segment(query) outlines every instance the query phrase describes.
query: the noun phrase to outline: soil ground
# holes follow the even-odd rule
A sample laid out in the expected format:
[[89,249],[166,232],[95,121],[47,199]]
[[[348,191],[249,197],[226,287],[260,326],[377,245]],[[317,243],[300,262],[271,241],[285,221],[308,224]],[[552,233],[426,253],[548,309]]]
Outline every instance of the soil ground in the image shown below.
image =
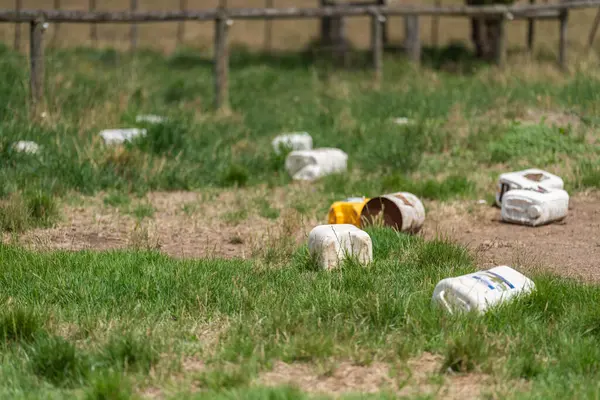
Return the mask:
[[[154,216],[140,221],[127,211],[104,205],[101,197],[84,199],[81,205],[63,205],[63,220],[55,228],[34,230],[18,238],[5,236],[4,241],[17,240],[21,243],[38,249],[91,250],[104,250],[135,247],[159,249],[172,256],[188,258],[209,257],[233,257],[250,258],[285,235],[293,235],[298,243],[302,242],[312,227],[320,223],[326,223],[325,216],[303,216],[286,205],[300,188],[266,190],[262,195],[276,203],[274,208],[280,210],[280,217],[273,219],[260,217],[254,208],[240,203],[256,195],[255,189],[222,192],[207,200],[201,193],[189,192],[153,193],[142,201],[151,204],[155,211]],[[561,275],[587,280],[600,281],[600,269],[594,262],[600,258],[600,193],[578,193],[571,198],[569,215],[564,221],[534,228],[500,222],[500,209],[472,200],[449,203],[426,202],[427,218],[422,233],[427,239],[441,236],[465,245],[473,252],[482,268],[503,264],[517,266],[526,270],[548,270]],[[230,217],[237,214],[241,216],[236,220]]]

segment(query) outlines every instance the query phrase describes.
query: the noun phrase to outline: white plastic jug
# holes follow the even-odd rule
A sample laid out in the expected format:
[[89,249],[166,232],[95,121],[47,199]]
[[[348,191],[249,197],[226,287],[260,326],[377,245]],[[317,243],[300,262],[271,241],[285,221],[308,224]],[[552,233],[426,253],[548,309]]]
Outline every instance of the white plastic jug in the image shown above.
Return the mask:
[[409,119],[405,117],[396,117],[398,118],[394,118],[394,123],[398,125],[407,125],[413,122]]
[[40,151],[40,146],[36,143],[32,141],[19,141],[14,143],[13,142],[12,148],[14,151],[19,152],[30,154],[36,154]]
[[419,198],[412,194],[407,192],[400,192],[371,198],[364,206],[361,213],[361,223],[369,224],[376,220],[379,214],[383,213],[383,224],[402,232],[413,233],[419,232],[423,225],[425,220],[425,210],[423,205]]
[[525,295],[531,293],[535,287],[533,281],[508,266],[499,266],[488,270],[457,277],[443,279],[435,287],[432,300],[451,313],[458,311],[475,311],[481,313],[486,312],[489,308],[511,299],[518,295]]
[[322,148],[310,150],[293,151],[287,156],[285,164],[287,171],[294,180],[303,180],[312,181],[330,174],[342,172],[347,169],[347,161],[348,157],[346,153],[341,150],[333,148]]
[[313,140],[311,136],[306,132],[295,132],[293,133],[285,133],[278,136],[274,138],[272,142],[272,146],[276,154],[281,154],[282,150],[287,149],[292,151],[299,150],[311,150],[313,146]]
[[505,194],[502,201],[501,217],[503,221],[532,226],[537,226],[560,220],[566,217],[568,213],[569,201],[569,196],[567,192],[563,190],[557,190],[549,191],[541,187],[539,190],[512,190]]
[[548,172],[538,169],[528,169],[526,170],[501,174],[498,181],[496,197],[496,204],[499,208],[502,203],[502,199],[505,193],[511,190],[525,189],[527,190],[531,189],[535,190],[541,186],[548,190],[559,190],[564,188],[564,183],[561,178]]
[[110,145],[121,144],[126,141],[131,141],[135,138],[141,136],[145,136],[147,132],[146,129],[130,128],[132,129],[112,129],[104,130],[100,132],[100,136],[104,139],[106,145]]
[[322,269],[331,269],[337,267],[346,257],[356,257],[359,262],[364,265],[370,263],[373,259],[372,242],[370,236],[365,232],[353,225],[347,224],[338,224],[334,225],[321,225],[316,227],[310,232],[308,240],[308,246],[310,254],[315,258]]
[[147,115],[140,115],[136,116],[136,122],[140,123],[144,123],[157,124],[164,123],[166,120],[166,118],[161,116],[149,114]]

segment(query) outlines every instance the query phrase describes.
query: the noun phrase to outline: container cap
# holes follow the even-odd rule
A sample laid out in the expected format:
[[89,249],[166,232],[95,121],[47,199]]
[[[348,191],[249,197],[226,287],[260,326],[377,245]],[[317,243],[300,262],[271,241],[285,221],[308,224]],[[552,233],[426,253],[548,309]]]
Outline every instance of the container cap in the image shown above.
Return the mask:
[[530,218],[535,219],[539,218],[540,217],[542,212],[541,208],[537,205],[534,205],[528,208],[528,214]]

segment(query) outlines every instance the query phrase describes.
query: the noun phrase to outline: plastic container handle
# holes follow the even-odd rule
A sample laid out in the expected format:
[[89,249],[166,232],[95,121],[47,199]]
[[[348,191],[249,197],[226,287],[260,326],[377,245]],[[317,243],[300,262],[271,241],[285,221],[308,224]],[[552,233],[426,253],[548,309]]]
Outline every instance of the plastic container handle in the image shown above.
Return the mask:
[[450,306],[446,300],[445,297],[445,290],[442,290],[439,295],[439,298],[443,305],[447,309],[450,314],[453,314],[453,312]]

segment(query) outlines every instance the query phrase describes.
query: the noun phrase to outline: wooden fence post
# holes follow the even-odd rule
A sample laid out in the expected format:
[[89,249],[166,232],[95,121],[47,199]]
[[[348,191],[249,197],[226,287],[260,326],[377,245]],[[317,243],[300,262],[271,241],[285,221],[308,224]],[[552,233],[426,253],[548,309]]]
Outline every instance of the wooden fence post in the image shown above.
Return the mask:
[[228,109],[229,105],[228,98],[228,64],[229,60],[228,43],[228,25],[230,24],[225,13],[221,12],[219,16],[215,21],[215,33],[214,56],[215,102],[215,110]]
[[595,38],[598,28],[600,24],[600,9],[598,9],[588,38],[588,52],[592,49]]
[[[16,24],[15,22],[14,41],[14,49],[19,52],[21,45],[21,24],[17,22]],[[18,16],[22,8],[22,0],[15,0],[15,12],[16,12]]]
[[[531,55],[533,51],[534,38],[535,32],[535,19],[533,18],[529,18],[528,20],[527,41],[527,52]],[[535,5],[535,0],[529,0],[529,4],[533,5],[534,3]]]
[[36,108],[43,98],[44,86],[44,63],[43,30],[43,20],[37,19],[30,23],[30,89],[31,103],[34,109]]
[[[385,19],[382,23],[382,35],[383,47],[386,48],[389,43],[389,38],[388,21],[386,16]],[[388,0],[378,0],[376,5],[382,6],[386,6]]]
[[[431,42],[433,47],[437,47],[439,43],[439,16],[435,15],[436,16],[432,16],[431,35]],[[441,0],[435,0],[434,3],[435,7],[440,7],[441,5]]]
[[[90,39],[93,45],[93,46],[97,46],[98,39],[97,28],[97,24],[95,23],[91,23],[90,28]],[[96,10],[96,0],[89,0],[89,11],[93,12],[94,11]]]
[[494,51],[495,61],[498,66],[502,68],[505,66],[506,62],[507,51],[506,42],[506,16],[502,16],[495,24],[497,29],[496,34],[495,46]]
[[344,67],[348,67],[349,62],[348,45],[346,34],[346,18],[339,16],[332,19],[333,35],[333,44],[336,63]]
[[[271,18],[267,18],[265,21],[265,32],[264,43],[265,51],[269,53],[272,51],[272,25],[273,23]],[[272,0],[266,0],[265,7],[268,8],[273,8],[274,6],[274,1]]]
[[[137,23],[132,23],[131,25],[130,36],[130,50],[134,52],[137,48],[138,42],[138,27]],[[138,7],[138,0],[131,0],[130,6],[130,10],[133,12],[137,11]]]
[[417,15],[409,15],[404,17],[405,23],[405,48],[411,61],[412,61],[418,65],[420,63],[421,53],[420,31],[419,16]]
[[382,68],[383,62],[382,58],[383,52],[383,27],[384,17],[377,13],[373,13],[371,17],[371,42],[372,60],[374,71],[374,75],[375,83],[378,84],[382,81]]
[[567,40],[567,30],[568,14],[568,10],[564,8],[561,12],[559,19],[559,30],[560,28],[559,37],[559,60],[558,58],[559,65],[562,70],[566,70],[567,68],[566,62]]
[[[181,20],[178,24],[177,35],[177,45],[179,46],[184,42],[185,30],[185,22]],[[180,0],[180,10],[184,12],[187,8],[187,0]]]
[[[59,33],[60,23],[54,23],[53,26],[53,32],[52,43],[55,44],[57,43]],[[61,8],[61,0],[54,0],[54,9],[56,10],[60,10]]]

